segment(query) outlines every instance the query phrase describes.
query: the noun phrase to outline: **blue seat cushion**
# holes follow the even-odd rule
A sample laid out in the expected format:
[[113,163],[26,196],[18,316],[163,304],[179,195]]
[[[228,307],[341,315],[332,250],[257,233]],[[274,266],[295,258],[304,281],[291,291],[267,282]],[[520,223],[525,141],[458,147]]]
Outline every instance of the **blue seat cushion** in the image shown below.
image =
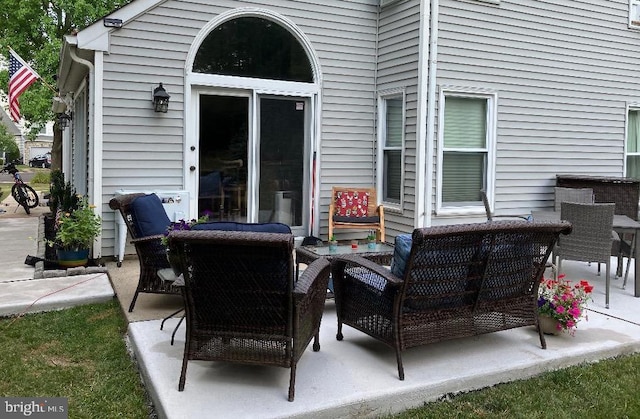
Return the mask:
[[276,233],[291,234],[291,230],[289,226],[282,223],[249,223],[227,222],[221,221],[223,222],[216,222],[200,223],[193,226],[191,230],[206,230],[229,231],[242,231],[257,232]]
[[131,203],[131,209],[133,222],[138,238],[162,234],[165,234],[171,222],[165,211],[160,199],[155,193],[135,198]]
[[410,255],[412,243],[412,238],[410,234],[403,234],[396,236],[395,241],[394,253],[391,264],[391,272],[396,276],[400,278],[404,278],[405,269]]

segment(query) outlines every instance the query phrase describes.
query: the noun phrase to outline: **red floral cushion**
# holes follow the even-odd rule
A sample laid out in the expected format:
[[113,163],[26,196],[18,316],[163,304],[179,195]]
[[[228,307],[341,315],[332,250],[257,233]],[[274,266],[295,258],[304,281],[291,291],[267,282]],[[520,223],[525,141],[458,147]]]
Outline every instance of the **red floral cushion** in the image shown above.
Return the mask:
[[368,208],[369,192],[363,191],[337,191],[336,194],[335,211],[334,215],[350,217],[366,217],[368,214]]

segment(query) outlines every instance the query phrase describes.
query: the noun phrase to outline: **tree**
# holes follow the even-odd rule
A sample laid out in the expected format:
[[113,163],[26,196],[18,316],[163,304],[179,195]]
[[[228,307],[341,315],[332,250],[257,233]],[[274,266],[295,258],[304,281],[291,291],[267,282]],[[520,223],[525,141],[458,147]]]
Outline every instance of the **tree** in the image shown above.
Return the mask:
[[5,161],[2,162],[3,165],[7,161],[12,161],[17,159],[20,155],[19,149],[14,137],[8,132],[6,126],[0,123],[0,156],[1,158],[4,151],[5,155]]
[[[84,28],[100,18],[130,2],[132,0],[54,0],[50,1],[40,0],[0,0],[0,55],[7,57],[9,47],[13,48],[42,78],[49,86],[54,86],[59,63],[59,55],[64,35],[69,34],[74,30]],[[51,110],[52,100],[55,93],[42,82],[35,82],[20,98],[21,113],[25,120],[29,132],[26,138],[34,139],[47,121],[53,120],[54,116]],[[52,153],[52,164],[54,168],[60,168],[61,136],[59,130],[54,129],[54,141]],[[8,92],[8,70],[2,70],[0,74],[0,92],[6,96]]]

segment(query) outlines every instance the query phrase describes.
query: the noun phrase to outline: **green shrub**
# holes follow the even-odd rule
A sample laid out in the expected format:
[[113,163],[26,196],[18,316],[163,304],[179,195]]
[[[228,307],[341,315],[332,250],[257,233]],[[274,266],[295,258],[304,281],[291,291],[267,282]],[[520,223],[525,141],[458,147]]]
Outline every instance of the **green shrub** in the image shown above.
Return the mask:
[[32,178],[30,182],[30,183],[35,184],[49,184],[51,181],[51,177],[49,172],[37,172]]
[[65,182],[63,173],[59,170],[53,170],[51,173],[51,183],[49,205],[51,212],[55,215],[58,211],[69,212],[78,207],[79,201],[75,187],[69,182]]

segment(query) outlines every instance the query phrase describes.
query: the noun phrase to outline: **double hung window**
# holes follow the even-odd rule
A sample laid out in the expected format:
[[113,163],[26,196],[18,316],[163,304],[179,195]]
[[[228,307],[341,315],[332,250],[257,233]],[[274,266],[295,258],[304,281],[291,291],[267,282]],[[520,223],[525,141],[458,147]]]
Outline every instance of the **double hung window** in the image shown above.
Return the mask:
[[629,109],[628,113],[627,126],[626,155],[626,176],[636,178],[640,178],[640,108]]
[[467,211],[471,208],[480,208],[482,205],[480,189],[490,190],[494,171],[495,103],[495,95],[443,91],[441,95],[440,140],[438,174],[439,185],[438,192],[438,213]]
[[381,97],[379,103],[380,114],[379,118],[378,153],[378,193],[383,202],[393,207],[400,207],[402,203],[403,165],[405,102],[404,93],[400,92]]

